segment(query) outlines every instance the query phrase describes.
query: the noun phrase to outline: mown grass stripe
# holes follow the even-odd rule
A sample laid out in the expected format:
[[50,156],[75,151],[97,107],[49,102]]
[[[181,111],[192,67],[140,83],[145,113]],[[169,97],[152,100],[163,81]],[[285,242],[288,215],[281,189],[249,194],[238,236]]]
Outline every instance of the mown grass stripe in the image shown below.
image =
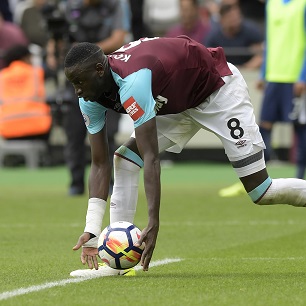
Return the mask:
[[[95,278],[101,277],[103,276],[95,276],[93,277],[71,278],[58,281],[51,282],[39,285],[36,285],[25,288],[20,288],[15,290],[9,291],[4,292],[0,294],[0,301],[4,300],[18,296],[40,291],[45,289],[49,289],[55,287],[64,286],[68,284],[77,283],[78,283]],[[181,261],[182,260],[178,258],[176,259],[167,258],[163,260],[154,261],[150,264],[150,268],[158,266],[163,265],[169,264]],[[143,268],[140,266],[135,267],[136,270],[140,270]]]

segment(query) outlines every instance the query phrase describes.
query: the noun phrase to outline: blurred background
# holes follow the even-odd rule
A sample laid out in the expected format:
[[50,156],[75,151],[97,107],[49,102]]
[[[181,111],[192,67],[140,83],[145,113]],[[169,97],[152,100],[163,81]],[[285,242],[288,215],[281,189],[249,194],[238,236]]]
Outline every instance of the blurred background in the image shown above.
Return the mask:
[[[40,90],[39,101],[49,106],[50,116],[47,109],[41,110],[39,119],[35,118],[30,124],[33,128],[44,124],[44,129],[34,129],[29,132],[22,131],[22,125],[19,121],[7,122],[7,118],[0,118],[0,167],[12,167],[23,166],[31,168],[65,165],[71,176],[69,184],[71,195],[84,193],[84,170],[90,162],[90,155],[85,128],[77,106],[77,98],[63,75],[63,60],[67,51],[75,42],[84,41],[97,42],[106,53],[110,53],[129,41],[136,40],[142,37],[187,35],[209,47],[223,46],[225,50],[227,59],[240,69],[248,85],[255,112],[258,120],[264,91],[258,88],[257,84],[261,77],[261,68],[263,60],[265,36],[265,2],[257,0],[167,0],[115,0],[2,0],[0,6],[0,51],[1,65],[0,76],[1,102],[12,99],[30,99]],[[164,153],[161,157],[164,163],[172,164],[178,162],[200,161],[228,162],[221,143],[215,135],[202,130],[189,142],[181,154]],[[296,163],[296,138],[291,122],[276,122],[271,141],[273,152],[270,162]],[[112,151],[130,136],[134,126],[128,117],[121,115],[108,121],[114,122],[114,126],[109,128],[109,135]],[[25,55],[17,51],[20,45],[26,46],[29,51],[32,70],[27,77],[23,72],[23,82],[17,77],[1,77],[14,61],[25,61]],[[25,77],[32,81],[39,68],[43,76],[37,89],[30,80],[26,85]],[[11,125],[20,126],[15,134],[7,134],[5,129],[12,129]],[[29,115],[28,110],[18,110],[24,117]],[[10,110],[9,115],[16,114],[17,110]],[[16,70],[23,71],[24,64]],[[76,127],[75,131],[71,131],[72,124]]]

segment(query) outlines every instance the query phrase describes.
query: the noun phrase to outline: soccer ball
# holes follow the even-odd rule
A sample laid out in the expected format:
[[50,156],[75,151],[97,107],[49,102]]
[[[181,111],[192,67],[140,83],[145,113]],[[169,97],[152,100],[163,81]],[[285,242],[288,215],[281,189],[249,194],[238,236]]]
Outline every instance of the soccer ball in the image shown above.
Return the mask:
[[141,231],[133,224],[129,222],[123,221],[118,221],[120,222],[115,222],[106,227],[102,232],[99,237],[98,244],[98,250],[99,256],[103,262],[112,268],[117,269],[127,269],[132,267],[139,263],[144,247],[143,243],[139,248],[134,245],[139,239],[141,235]]

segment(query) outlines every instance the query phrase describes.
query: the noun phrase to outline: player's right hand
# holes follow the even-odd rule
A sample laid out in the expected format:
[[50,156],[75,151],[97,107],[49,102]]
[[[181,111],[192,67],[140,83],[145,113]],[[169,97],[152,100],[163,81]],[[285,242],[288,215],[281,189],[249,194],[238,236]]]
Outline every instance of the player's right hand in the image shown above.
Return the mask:
[[98,258],[97,260],[98,253],[98,249],[93,247],[88,247],[82,246],[87,242],[88,242],[90,238],[90,234],[86,232],[79,237],[77,244],[73,247],[74,252],[82,247],[82,250],[80,258],[83,265],[87,264],[90,269],[94,268],[98,271]]
[[257,89],[261,91],[264,89],[265,85],[265,81],[261,79],[257,81],[255,86],[256,88]]
[[140,263],[141,263],[143,270],[144,271],[148,271],[149,267],[149,264],[151,260],[156,243],[158,233],[159,229],[159,224],[154,224],[154,226],[152,226],[148,225],[142,232],[141,236],[137,244],[137,246],[139,246],[143,243],[145,243],[145,247],[143,252],[142,255]]

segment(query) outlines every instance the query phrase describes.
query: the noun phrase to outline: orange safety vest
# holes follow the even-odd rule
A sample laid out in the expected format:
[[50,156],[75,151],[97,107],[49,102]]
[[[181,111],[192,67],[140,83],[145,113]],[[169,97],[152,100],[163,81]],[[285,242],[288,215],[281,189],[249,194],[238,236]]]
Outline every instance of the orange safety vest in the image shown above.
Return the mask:
[[45,103],[45,94],[44,73],[42,67],[34,67],[22,61],[13,61],[9,67],[5,68],[0,71],[0,135],[4,138],[13,138],[40,135],[48,133],[50,130],[52,122],[52,118],[50,106]]

